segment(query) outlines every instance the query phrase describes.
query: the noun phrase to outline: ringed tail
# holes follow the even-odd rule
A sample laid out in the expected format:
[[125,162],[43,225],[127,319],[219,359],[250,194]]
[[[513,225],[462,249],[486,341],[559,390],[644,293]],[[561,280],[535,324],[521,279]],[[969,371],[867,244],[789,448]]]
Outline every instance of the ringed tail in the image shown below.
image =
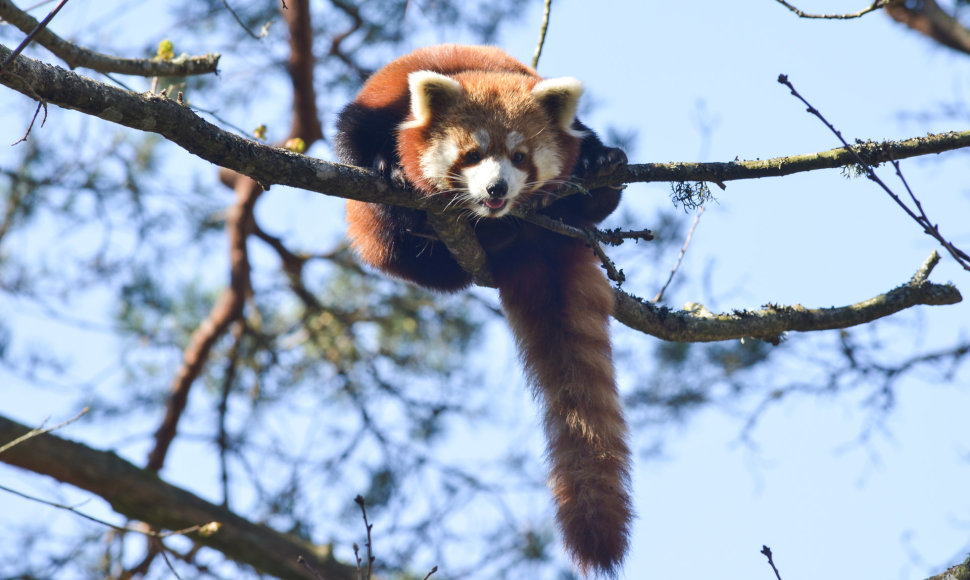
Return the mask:
[[608,325],[613,308],[612,288],[590,249],[577,240],[561,238],[551,245],[540,244],[529,251],[537,254],[519,262],[524,268],[496,268],[500,296],[529,379],[542,402],[551,473],[550,484],[557,507],[556,518],[567,550],[582,573],[614,577],[628,548],[628,531],[633,516],[629,491],[630,452],[626,442],[627,432],[616,387]]

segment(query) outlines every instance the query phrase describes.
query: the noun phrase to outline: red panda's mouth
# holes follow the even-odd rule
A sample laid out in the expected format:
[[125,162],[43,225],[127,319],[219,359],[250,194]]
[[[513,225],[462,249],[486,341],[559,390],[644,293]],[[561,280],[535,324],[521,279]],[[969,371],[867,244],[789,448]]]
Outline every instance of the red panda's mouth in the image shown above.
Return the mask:
[[506,204],[507,199],[501,198],[486,198],[483,202],[490,210],[495,211],[501,210]]

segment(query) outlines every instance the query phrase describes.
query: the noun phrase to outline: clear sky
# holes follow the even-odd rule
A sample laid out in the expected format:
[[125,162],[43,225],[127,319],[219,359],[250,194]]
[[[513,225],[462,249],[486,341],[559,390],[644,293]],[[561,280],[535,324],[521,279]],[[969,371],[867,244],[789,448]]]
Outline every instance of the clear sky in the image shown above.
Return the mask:
[[[938,385],[936,375],[900,383],[896,408],[867,443],[857,441],[870,416],[857,395],[791,397],[769,410],[753,433],[753,446],[739,443],[739,434],[756,400],[743,401],[730,411],[709,409],[667,434],[664,457],[638,461],[635,473],[637,520],[625,578],[772,578],[760,546],[770,545],[784,580],[863,577],[884,580],[922,578],[965,556],[970,547],[970,435],[966,418],[970,403],[970,371],[964,367],[954,384]],[[838,146],[833,136],[775,81],[781,72],[850,139],[899,139],[947,129],[967,130],[970,117],[938,122],[915,121],[905,113],[936,113],[944,103],[966,103],[970,94],[970,57],[952,54],[907,31],[878,12],[850,22],[801,20],[775,2],[668,2],[556,0],[540,69],[544,76],[574,76],[586,83],[588,99],[595,105],[585,122],[601,132],[608,126],[638,131],[631,161],[728,161],[821,151]],[[707,300],[706,282],[720,299],[710,309],[755,308],[767,302],[821,307],[859,302],[905,282],[936,245],[871,183],[832,170],[784,178],[729,183],[706,212],[682,269],[689,282],[667,298],[670,305]],[[931,216],[958,246],[970,248],[970,157],[965,151],[903,163],[906,176]],[[887,361],[952,344],[970,334],[970,300],[955,306],[917,308],[884,325]],[[523,61],[532,58],[542,3],[530,0],[522,24],[508,28],[500,43]],[[623,207],[646,221],[670,202],[667,184],[630,186]],[[645,362],[656,339],[617,330],[617,343],[634,356],[619,373],[634,376],[639,352]],[[931,277],[938,282],[951,280],[968,296],[970,276],[946,257]],[[36,421],[48,416],[56,401],[37,398],[12,413],[19,420]],[[806,1],[798,7],[811,12],[855,12],[869,2]],[[304,207],[281,210],[279,225],[302,227],[318,218]],[[638,285],[637,262],[619,264],[632,276],[628,291],[650,297],[658,288]],[[819,368],[810,362],[778,369],[796,378],[818,376]],[[442,30],[427,42],[468,41]],[[536,437],[535,412],[517,414]],[[531,405],[527,390],[514,384],[516,402]],[[19,127],[0,134],[8,143],[19,137]],[[634,433],[635,444],[648,445],[650,434]],[[495,348],[514,357],[508,342]],[[895,185],[891,172],[882,169],[883,178]],[[0,494],[0,506],[13,502]]]

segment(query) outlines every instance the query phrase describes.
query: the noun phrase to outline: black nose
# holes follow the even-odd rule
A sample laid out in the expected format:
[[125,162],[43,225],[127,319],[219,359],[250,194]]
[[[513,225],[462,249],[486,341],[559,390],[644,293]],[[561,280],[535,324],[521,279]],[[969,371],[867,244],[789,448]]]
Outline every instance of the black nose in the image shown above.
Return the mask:
[[490,184],[485,188],[489,196],[493,198],[499,198],[503,197],[507,194],[508,190],[508,183],[503,179]]

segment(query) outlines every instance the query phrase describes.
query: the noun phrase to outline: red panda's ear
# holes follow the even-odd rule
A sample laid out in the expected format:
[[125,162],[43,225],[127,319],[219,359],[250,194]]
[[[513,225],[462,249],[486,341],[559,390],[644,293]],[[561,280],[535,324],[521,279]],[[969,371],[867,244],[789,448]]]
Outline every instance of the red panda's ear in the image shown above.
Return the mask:
[[413,119],[408,125],[422,126],[428,123],[434,113],[443,111],[459,100],[463,91],[461,85],[451,77],[430,71],[417,71],[408,74],[411,108]]
[[584,90],[581,82],[575,78],[567,77],[547,79],[541,81],[535,85],[532,91],[533,96],[546,110],[561,129],[571,133],[571,127],[576,115],[579,100]]

